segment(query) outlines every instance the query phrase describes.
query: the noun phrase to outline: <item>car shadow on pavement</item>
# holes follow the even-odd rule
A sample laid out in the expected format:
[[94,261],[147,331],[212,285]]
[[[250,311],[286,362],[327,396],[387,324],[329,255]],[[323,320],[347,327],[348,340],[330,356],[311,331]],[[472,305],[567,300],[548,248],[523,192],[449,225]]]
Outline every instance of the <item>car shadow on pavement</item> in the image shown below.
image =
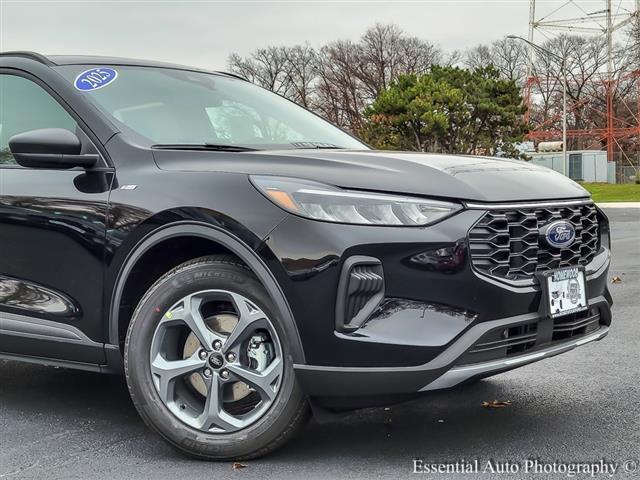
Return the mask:
[[[367,409],[339,415],[324,423],[313,421],[304,429],[296,440],[262,461],[269,463],[317,461],[322,458],[335,458],[346,454],[372,462],[384,452],[384,456],[395,461],[404,460],[404,466],[414,458],[471,458],[482,452],[489,455],[493,448],[500,457],[500,448],[491,446],[497,441],[522,449],[534,437],[546,439],[547,444],[562,443],[562,426],[590,422],[584,411],[576,411],[576,405],[557,397],[551,404],[541,391],[539,398],[523,385],[518,385],[522,380],[512,378],[510,382],[491,379],[444,392],[434,392],[409,402],[385,408]],[[125,449],[125,455],[140,456],[136,449],[142,449],[147,460],[156,456],[163,459],[186,460],[183,456],[166,445],[143,425],[132,404],[123,377],[11,362],[0,361],[0,422],[13,437],[29,436],[30,429],[40,429],[44,418],[50,436],[60,432],[66,433],[65,442],[87,442],[87,436],[102,441],[106,438],[136,438]],[[482,408],[482,401],[513,400],[513,405],[500,409]],[[517,398],[508,398],[509,392],[517,394]]]

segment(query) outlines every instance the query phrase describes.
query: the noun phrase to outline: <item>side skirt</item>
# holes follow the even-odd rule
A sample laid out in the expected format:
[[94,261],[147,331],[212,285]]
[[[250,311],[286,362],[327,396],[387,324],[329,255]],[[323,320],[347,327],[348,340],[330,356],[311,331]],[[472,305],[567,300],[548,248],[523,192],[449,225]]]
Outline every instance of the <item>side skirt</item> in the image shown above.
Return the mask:
[[0,358],[93,371],[104,371],[106,363],[104,344],[95,342],[89,338],[80,330],[74,326],[37,318],[4,312],[0,312]]

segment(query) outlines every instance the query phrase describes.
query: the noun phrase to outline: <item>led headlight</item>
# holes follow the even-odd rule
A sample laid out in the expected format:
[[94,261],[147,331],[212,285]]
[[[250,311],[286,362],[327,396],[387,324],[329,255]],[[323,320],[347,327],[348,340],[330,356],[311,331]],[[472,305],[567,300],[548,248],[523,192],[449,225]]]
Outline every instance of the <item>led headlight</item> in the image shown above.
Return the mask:
[[251,176],[252,183],[275,204],[291,213],[317,220],[347,224],[423,226],[437,222],[461,209],[460,205],[448,202],[413,197],[346,190],[320,183],[292,178],[264,176]]

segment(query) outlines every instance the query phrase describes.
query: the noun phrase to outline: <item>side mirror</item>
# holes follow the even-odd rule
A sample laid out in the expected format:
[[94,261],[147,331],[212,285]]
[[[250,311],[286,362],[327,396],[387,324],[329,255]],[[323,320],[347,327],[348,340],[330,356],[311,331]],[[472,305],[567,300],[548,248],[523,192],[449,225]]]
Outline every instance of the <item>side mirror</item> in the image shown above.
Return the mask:
[[19,165],[31,168],[52,169],[66,169],[76,167],[80,167],[88,169],[94,167],[98,160],[98,155],[81,155],[81,143],[76,135],[65,129],[38,129],[15,135],[9,139],[9,148],[14,158]]

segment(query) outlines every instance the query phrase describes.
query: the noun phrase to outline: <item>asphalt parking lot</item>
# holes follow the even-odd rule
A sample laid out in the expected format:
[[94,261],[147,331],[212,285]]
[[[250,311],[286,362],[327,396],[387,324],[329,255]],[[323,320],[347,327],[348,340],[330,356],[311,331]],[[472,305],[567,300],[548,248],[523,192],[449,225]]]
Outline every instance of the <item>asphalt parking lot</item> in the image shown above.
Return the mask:
[[[617,462],[620,467],[613,478],[639,478],[640,471],[624,472],[624,462],[630,471],[640,458],[640,302],[640,209],[607,209],[612,225],[614,259],[609,277],[618,276],[623,280],[610,286],[614,299],[614,327],[606,340],[457,390],[434,394],[393,408],[359,411],[325,424],[311,423],[295,441],[266,459],[246,463],[246,468],[234,470],[231,463],[208,463],[191,460],[178,453],[145,428],[130,401],[122,379],[83,372],[0,361],[0,479],[152,479],[295,478],[397,478],[411,475],[416,457],[430,463],[479,460],[482,469],[488,461],[523,464],[532,457],[542,462],[595,462],[602,460]],[[521,470],[515,474],[423,475],[423,478],[550,478],[543,474],[528,474]],[[481,408],[482,401],[510,400],[513,404],[501,409]],[[567,478],[564,473],[550,477]]]

